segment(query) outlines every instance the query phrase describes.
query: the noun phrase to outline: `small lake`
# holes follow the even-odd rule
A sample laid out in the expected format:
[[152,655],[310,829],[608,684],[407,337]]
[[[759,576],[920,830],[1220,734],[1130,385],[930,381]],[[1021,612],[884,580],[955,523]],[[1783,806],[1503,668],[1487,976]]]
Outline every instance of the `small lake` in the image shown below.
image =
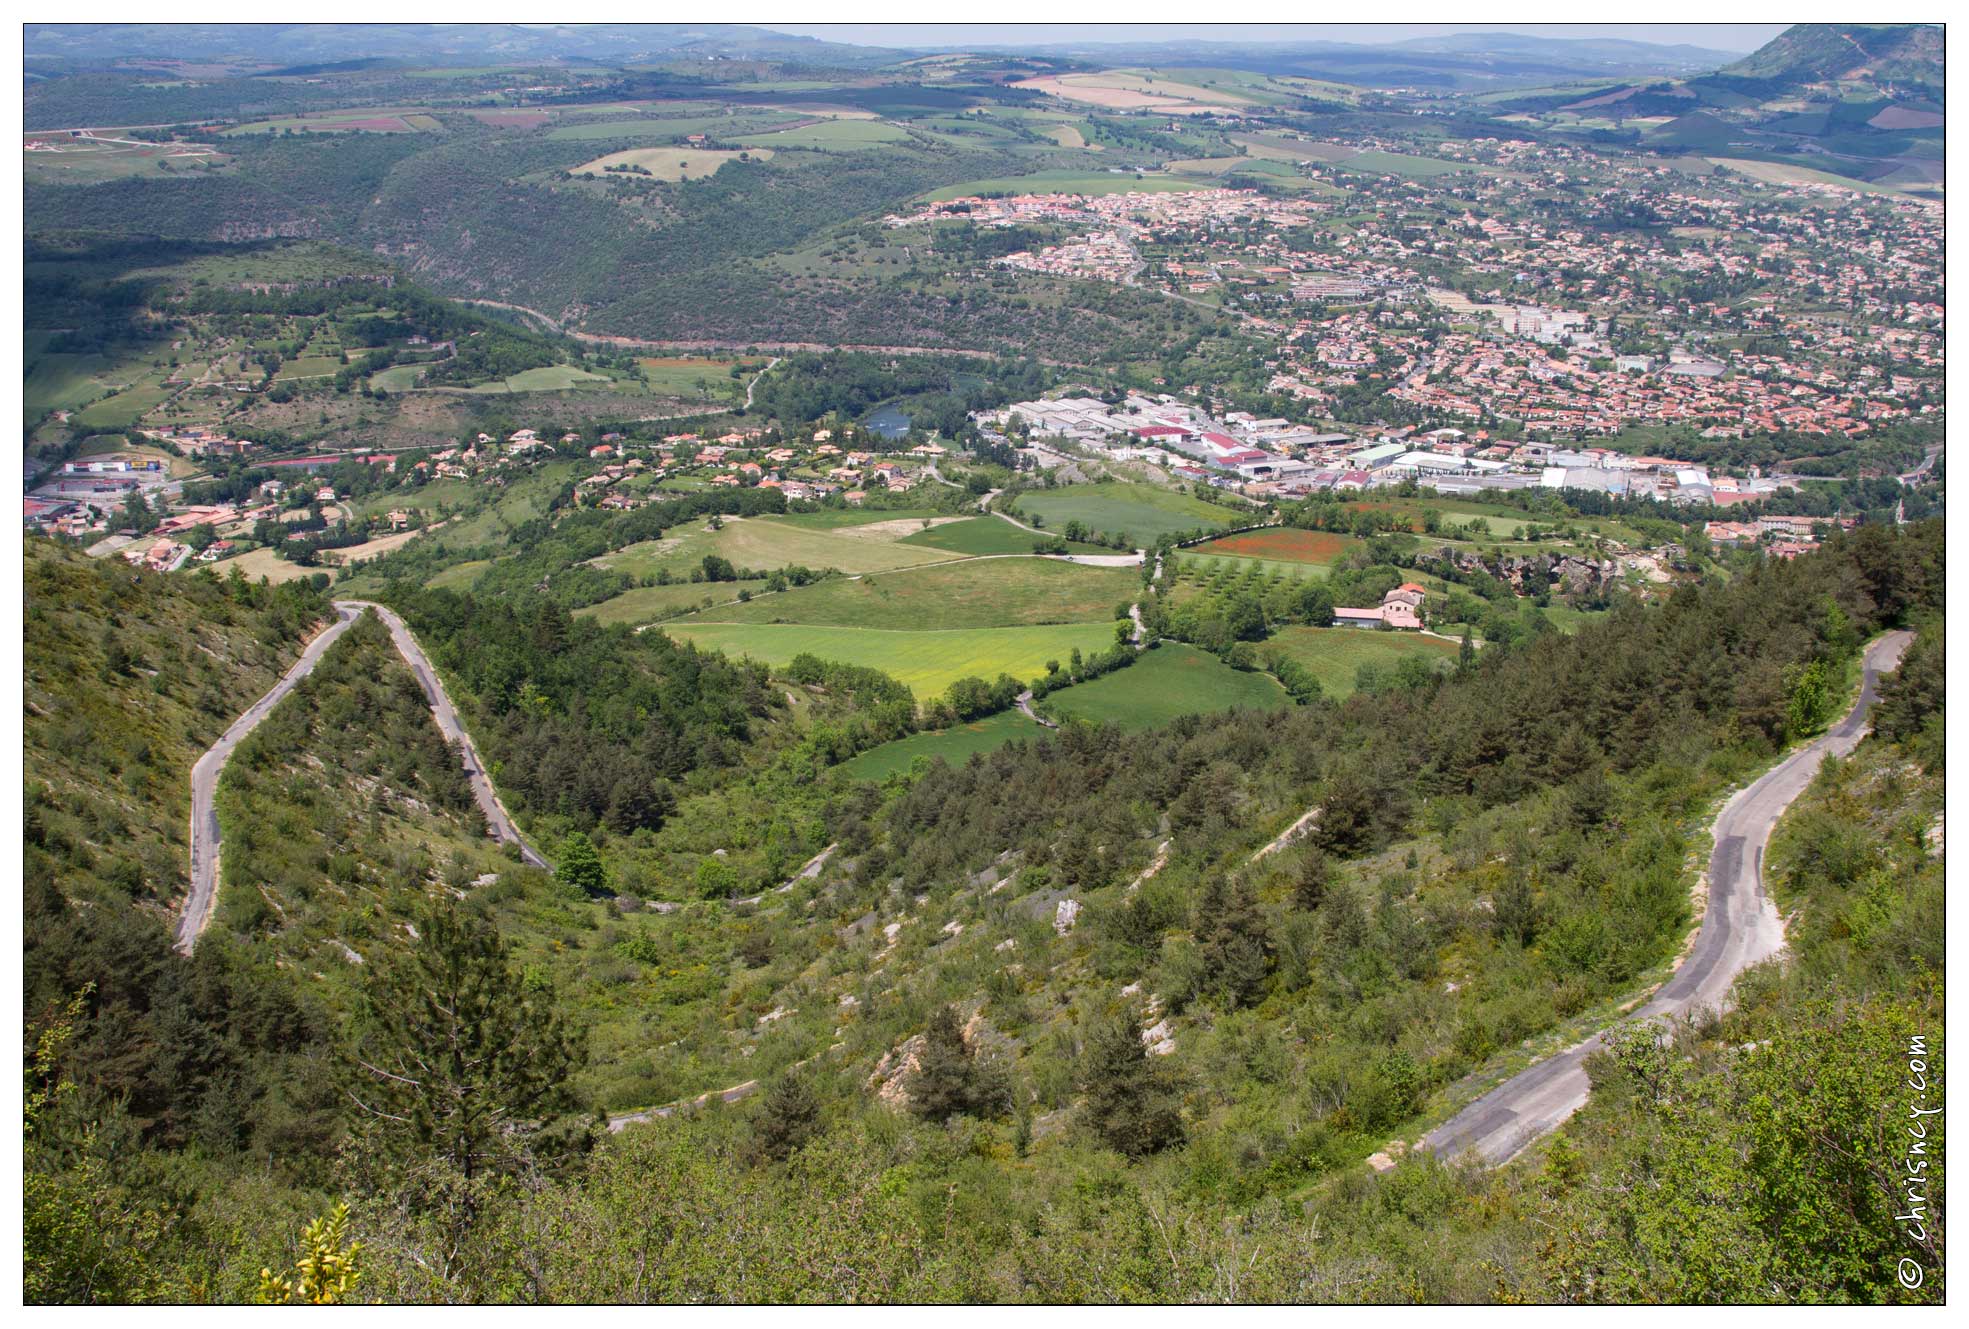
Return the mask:
[[887,439],[900,439],[908,433],[911,423],[911,417],[896,405],[884,405],[867,416],[862,424]]

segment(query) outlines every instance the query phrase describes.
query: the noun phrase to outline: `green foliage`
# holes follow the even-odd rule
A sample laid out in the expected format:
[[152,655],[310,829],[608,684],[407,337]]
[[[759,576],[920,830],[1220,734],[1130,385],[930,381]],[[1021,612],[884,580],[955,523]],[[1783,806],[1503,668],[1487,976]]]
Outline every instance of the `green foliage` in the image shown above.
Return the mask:
[[955,1007],[945,1004],[932,1015],[924,1034],[917,1069],[907,1085],[912,1110],[926,1119],[942,1122],[958,1115],[986,1117],[1000,1116],[1009,1108],[1009,1090],[1004,1078],[989,1064],[981,1062],[965,1036]]
[[555,873],[557,879],[589,896],[603,895],[608,889],[608,872],[586,833],[575,831],[564,838],[561,843]]
[[291,1279],[275,1275],[271,1269],[262,1269],[258,1300],[264,1304],[332,1305],[351,1301],[362,1274],[362,1243],[348,1241],[349,1210],[345,1203],[337,1203],[329,1212],[310,1223],[301,1235],[301,1251]]
[[545,995],[529,993],[508,964],[506,948],[493,923],[445,900],[418,918],[416,943],[372,968],[365,989],[364,1010],[351,1054],[361,1086],[353,1091],[367,1125],[364,1165],[383,1173],[412,1174],[434,1163],[468,1185],[475,1177],[565,1167],[589,1147],[588,1123],[568,1084],[581,1065],[581,1047]]
[[1166,1072],[1150,1057],[1143,1044],[1135,1011],[1123,1011],[1097,1017],[1085,1033],[1079,1073],[1085,1100],[1083,1120],[1102,1144],[1128,1157],[1142,1157],[1172,1146],[1184,1137],[1178,1093]]

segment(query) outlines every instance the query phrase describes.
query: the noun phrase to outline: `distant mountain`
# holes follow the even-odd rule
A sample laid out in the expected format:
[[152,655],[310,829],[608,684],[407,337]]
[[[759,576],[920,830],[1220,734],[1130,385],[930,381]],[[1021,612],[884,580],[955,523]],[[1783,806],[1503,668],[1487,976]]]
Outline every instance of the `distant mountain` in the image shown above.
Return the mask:
[[1630,70],[1646,67],[1687,74],[1718,69],[1740,58],[1737,53],[1683,44],[1669,45],[1614,38],[1555,38],[1515,33],[1461,33],[1412,39],[1391,44],[1393,48],[1405,51],[1448,54],[1531,57],[1583,66],[1593,64]]
[[1732,58],[1731,53],[1598,39],[1574,40],[1500,34],[1469,34],[1461,37],[1420,39],[1383,46],[1327,42],[1176,42],[1070,43],[1021,48],[997,46],[982,48],[1001,53],[1016,50],[1098,66],[1211,67],[1317,79],[1379,89],[1409,88],[1434,92],[1477,91],[1604,78],[1645,79],[1671,77],[1712,69]]
[[1888,96],[1915,96],[1940,100],[1943,94],[1944,44],[1942,28],[1932,25],[1801,24],[1793,26],[1754,53],[1719,70],[1726,77],[1757,80],[1787,92],[1844,84],[1848,90],[1875,91]]
[[1788,159],[1852,178],[1931,191],[1942,184],[1945,71],[1942,30],[1934,25],[1795,25],[1755,52],[1707,73],[1662,80],[1632,80],[1571,91],[1542,92],[1496,104],[1499,110],[1579,116],[1642,124],[1626,130],[1633,141],[1665,151]]
[[871,66],[898,59],[900,53],[875,47],[849,45],[732,24],[27,24],[24,31],[26,57],[87,62],[135,58],[240,62],[287,66],[385,58],[397,64],[481,64],[698,59],[770,60],[833,66]]

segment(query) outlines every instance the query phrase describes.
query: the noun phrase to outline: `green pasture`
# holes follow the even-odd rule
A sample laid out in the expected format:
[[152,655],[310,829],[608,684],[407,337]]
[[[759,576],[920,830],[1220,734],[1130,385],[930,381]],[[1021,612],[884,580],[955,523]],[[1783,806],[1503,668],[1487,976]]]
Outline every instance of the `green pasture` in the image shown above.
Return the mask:
[[803,652],[839,662],[882,670],[910,687],[920,700],[939,696],[961,677],[974,676],[990,680],[1004,673],[1025,681],[1044,675],[1048,660],[1066,661],[1076,648],[1089,655],[1109,648],[1115,639],[1111,622],[1039,626],[910,631],[830,626],[688,622],[664,623],[662,632],[729,655],[749,657],[778,669]]
[[608,600],[576,611],[577,616],[591,617],[606,626],[621,623],[644,624],[684,611],[703,608],[707,602],[714,605],[735,599],[742,590],[757,595],[767,584],[763,578],[733,582],[705,583],[684,583],[634,588]]
[[1410,655],[1420,655],[1432,661],[1455,660],[1460,650],[1458,643],[1416,633],[1354,628],[1292,626],[1279,629],[1267,640],[1314,674],[1326,696],[1340,698],[1354,692],[1359,668],[1366,663],[1390,668]]
[[943,730],[927,731],[889,742],[858,755],[836,768],[852,778],[879,781],[909,771],[918,757],[941,758],[952,765],[960,765],[975,753],[991,752],[1011,740],[1041,738],[1049,732],[1014,709]]
[[1053,694],[1045,700],[1044,709],[1054,715],[1139,730],[1165,724],[1184,715],[1217,712],[1235,708],[1279,709],[1291,704],[1283,688],[1266,673],[1236,671],[1214,655],[1186,645],[1167,643],[1142,653],[1133,665]]
[[720,622],[775,623],[909,630],[979,628],[1021,625],[1113,623],[1117,606],[1134,600],[1140,584],[1134,568],[1101,568],[1036,557],[1009,557],[971,560],[847,579],[832,579],[736,605],[724,605],[696,617]]
[[837,531],[808,529],[787,517],[768,516],[751,518],[725,518],[721,530],[708,530],[708,521],[696,521],[663,539],[639,543],[594,560],[598,565],[618,569],[640,579],[665,569],[685,575],[707,555],[722,556],[738,568],[765,571],[792,566],[860,573],[888,570],[961,557],[950,552],[898,544],[899,537],[920,528],[920,523],[900,519],[892,532],[878,529],[884,523],[867,523]]
[[1092,485],[1078,485],[1020,495],[1016,503],[1021,511],[1041,517],[1048,534],[1060,534],[1069,521],[1078,521],[1094,532],[1125,533],[1142,547],[1161,535],[1193,530],[1228,527],[1249,519],[1243,512],[1204,501],[1188,494],[1146,485],[1106,482]]

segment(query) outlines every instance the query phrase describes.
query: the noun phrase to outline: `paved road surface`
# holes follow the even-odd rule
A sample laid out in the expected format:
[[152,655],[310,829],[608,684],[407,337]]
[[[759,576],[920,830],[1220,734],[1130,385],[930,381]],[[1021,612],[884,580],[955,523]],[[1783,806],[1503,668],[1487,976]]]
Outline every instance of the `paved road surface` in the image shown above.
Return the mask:
[[749,1080],[724,1090],[708,1092],[688,1101],[607,1117],[607,1128],[612,1133],[621,1131],[625,1126],[670,1117],[681,1107],[702,1107],[715,1097],[728,1104],[741,1101],[759,1088],[757,1080]]
[[178,928],[177,949],[189,956],[208,920],[215,900],[219,865],[219,830],[214,804],[217,781],[233,750],[315,666],[334,641],[358,619],[361,610],[337,605],[338,620],[309,643],[300,658],[269,692],[251,705],[195,764],[191,773],[192,799],[190,846],[191,889]]
[[433,716],[444,738],[460,747],[465,772],[493,837],[502,843],[518,843],[523,860],[536,867],[549,868],[547,861],[524,840],[493,788],[474,743],[458,719],[456,712],[432,664],[399,616],[383,606],[363,601],[336,601],[337,610],[372,608],[386,625],[399,652],[412,669],[432,709]]
[[1901,474],[1898,478],[1903,484],[1913,484],[1919,482],[1932,468],[1943,450],[1943,445],[1938,443],[1926,448],[1924,459],[1913,471]]
[[[1784,944],[1783,926],[1761,880],[1764,852],[1776,822],[1788,806],[1810,784],[1827,752],[1847,755],[1867,732],[1866,715],[1875,697],[1879,676],[1895,668],[1912,635],[1900,630],[1879,637],[1866,650],[1862,692],[1854,708],[1825,735],[1797,751],[1727,802],[1714,824],[1708,902],[1695,946],[1674,975],[1636,1014],[1636,1018],[1672,1018],[1697,1008],[1723,1008],[1732,983],[1743,970],[1775,954]],[[1587,1100],[1589,1089],[1583,1061],[1602,1041],[1605,1031],[1513,1077],[1424,1138],[1423,1147],[1447,1158],[1474,1151],[1492,1166],[1506,1162],[1532,1142],[1558,1127]]]
[[234,748],[314,669],[329,647],[368,609],[373,609],[389,628],[395,645],[412,670],[431,705],[434,718],[446,739],[459,745],[466,773],[493,836],[502,842],[518,842],[525,862],[547,869],[549,863],[522,838],[492,787],[476,748],[458,720],[456,712],[432,665],[399,617],[382,606],[363,601],[336,601],[337,621],[316,637],[273,689],[251,705],[194,765],[191,778],[193,797],[190,830],[191,890],[179,922],[177,950],[189,956],[211,916],[219,875],[220,831],[213,802],[219,777]]

